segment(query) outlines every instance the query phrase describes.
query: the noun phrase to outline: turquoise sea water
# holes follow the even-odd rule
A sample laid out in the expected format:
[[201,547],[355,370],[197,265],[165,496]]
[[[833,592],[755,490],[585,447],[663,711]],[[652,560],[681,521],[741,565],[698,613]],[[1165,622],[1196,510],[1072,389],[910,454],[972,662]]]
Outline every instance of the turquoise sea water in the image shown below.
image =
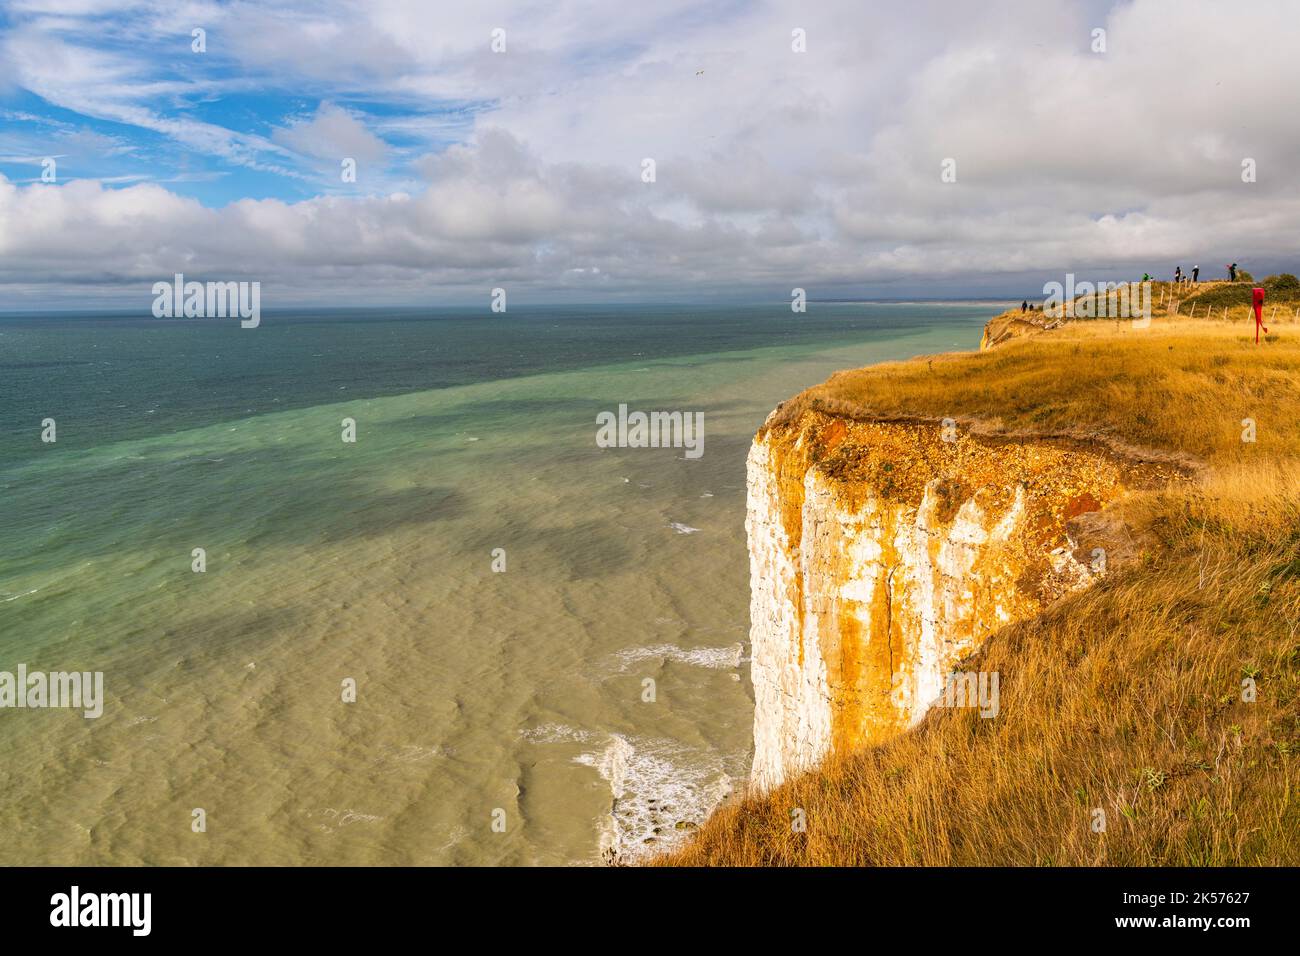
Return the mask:
[[[66,710],[0,710],[1,863],[591,863],[608,850],[630,859],[685,832],[747,775],[752,708],[747,667],[748,568],[744,542],[744,457],[753,432],[776,403],[840,368],[975,345],[994,306],[814,304],[801,316],[784,307],[515,309],[505,315],[387,311],[266,315],[257,330],[229,322],[96,317],[0,317],[0,670],[103,670],[107,702],[97,721]],[[704,457],[691,461],[678,448],[597,448],[596,415],[619,406],[704,413]],[[57,443],[40,442],[45,418],[56,420]],[[341,441],[343,419],[355,419],[357,442]],[[193,548],[206,550],[207,571],[191,570]],[[194,809],[205,810],[207,832],[192,832]],[[356,681],[356,702],[341,700],[343,681]]]

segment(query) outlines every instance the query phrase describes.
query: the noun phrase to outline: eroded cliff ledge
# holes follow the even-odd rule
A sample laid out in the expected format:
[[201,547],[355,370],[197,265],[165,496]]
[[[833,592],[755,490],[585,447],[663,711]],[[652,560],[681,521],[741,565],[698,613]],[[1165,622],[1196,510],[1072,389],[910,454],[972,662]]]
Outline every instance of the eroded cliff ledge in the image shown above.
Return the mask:
[[761,791],[812,765],[833,750],[880,742],[918,722],[943,689],[946,677],[992,633],[1009,622],[1033,616],[1052,601],[1134,555],[1130,532],[1105,509],[1134,488],[1169,477],[1169,466],[1125,459],[1099,445],[1062,439],[978,437],[958,423],[863,420],[807,409],[792,418],[773,415],[755,439],[748,460],[748,532],[751,563],[752,671],[756,702],[753,782]]

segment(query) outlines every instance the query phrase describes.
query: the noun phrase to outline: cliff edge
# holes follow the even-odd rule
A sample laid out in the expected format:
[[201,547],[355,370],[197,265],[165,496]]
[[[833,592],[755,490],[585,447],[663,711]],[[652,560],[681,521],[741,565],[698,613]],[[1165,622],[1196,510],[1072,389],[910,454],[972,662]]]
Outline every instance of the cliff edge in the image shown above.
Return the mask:
[[828,753],[882,742],[917,723],[945,690],[948,676],[995,631],[1010,622],[1031,618],[1057,599],[1134,557],[1133,532],[1106,509],[1132,490],[1182,476],[1171,465],[1124,458],[1100,444],[1060,439],[978,437],[952,419],[945,422],[859,420],[805,409],[796,419],[763,429],[749,454],[747,530],[750,551],[752,671],[755,699],[753,780],[760,789],[779,784],[787,774],[815,767]]
[[1259,347],[1246,321],[1192,321],[1169,312],[1140,327],[1128,322],[1073,322],[998,338],[991,347],[844,372],[780,405],[757,434],[747,460],[755,762],[749,791],[719,810],[689,845],[656,862],[669,864],[996,865],[1035,864],[1207,865],[1300,862],[1300,797],[1294,785],[1300,740],[1300,480],[1300,337],[1282,321]]

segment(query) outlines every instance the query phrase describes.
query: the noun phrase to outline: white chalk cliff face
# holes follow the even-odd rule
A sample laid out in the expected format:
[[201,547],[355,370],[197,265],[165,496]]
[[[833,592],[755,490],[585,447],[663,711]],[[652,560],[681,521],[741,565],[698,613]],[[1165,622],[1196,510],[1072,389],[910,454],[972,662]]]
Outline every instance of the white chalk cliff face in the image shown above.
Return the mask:
[[1127,469],[1107,454],[1051,442],[979,441],[929,423],[855,421],[807,411],[793,422],[764,427],[749,452],[747,530],[750,550],[752,671],[755,697],[753,784],[764,790],[815,764],[832,751],[879,743],[917,723],[943,691],[948,677],[991,634],[1009,622],[1033,615],[1062,594],[1086,585],[1103,566],[1094,550],[1102,536],[1099,510],[1126,492]]

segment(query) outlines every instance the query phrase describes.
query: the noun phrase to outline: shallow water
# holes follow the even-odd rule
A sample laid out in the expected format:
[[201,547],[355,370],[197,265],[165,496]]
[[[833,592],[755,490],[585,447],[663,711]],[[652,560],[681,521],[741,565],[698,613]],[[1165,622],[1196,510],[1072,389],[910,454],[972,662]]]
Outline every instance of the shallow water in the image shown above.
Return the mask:
[[[103,670],[108,703],[97,721],[68,710],[0,710],[0,863],[205,864],[595,864],[609,851],[627,860],[682,836],[748,774],[752,710],[747,661],[748,565],[744,542],[744,459],[752,433],[775,404],[839,368],[976,345],[990,306],[814,304],[806,317],[782,308],[678,310],[538,310],[505,317],[400,314],[266,317],[260,329],[116,319],[0,319],[0,669]],[[597,448],[595,415],[619,406],[704,412],[704,456],[694,461],[675,448]],[[56,418],[60,441],[40,444],[40,419]],[[342,443],[340,422],[356,419],[357,443]],[[191,571],[192,549],[206,549],[207,572]],[[191,832],[193,809],[206,811],[207,832]],[[356,680],[357,701],[340,700],[344,679]],[[494,549],[505,549],[505,573],[493,572]]]

